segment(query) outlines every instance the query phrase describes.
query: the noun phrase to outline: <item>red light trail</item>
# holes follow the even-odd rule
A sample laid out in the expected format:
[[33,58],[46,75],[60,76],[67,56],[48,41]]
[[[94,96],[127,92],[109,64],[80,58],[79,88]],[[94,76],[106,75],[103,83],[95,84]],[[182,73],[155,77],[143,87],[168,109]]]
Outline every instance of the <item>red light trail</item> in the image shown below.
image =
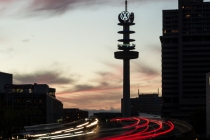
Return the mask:
[[115,118],[110,120],[113,122],[121,122],[122,125],[124,125],[122,129],[126,131],[121,134],[117,135],[103,138],[97,140],[144,140],[153,138],[166,134],[170,132],[174,129],[174,126],[172,122],[168,121],[159,120],[143,118],[133,117],[131,118]]

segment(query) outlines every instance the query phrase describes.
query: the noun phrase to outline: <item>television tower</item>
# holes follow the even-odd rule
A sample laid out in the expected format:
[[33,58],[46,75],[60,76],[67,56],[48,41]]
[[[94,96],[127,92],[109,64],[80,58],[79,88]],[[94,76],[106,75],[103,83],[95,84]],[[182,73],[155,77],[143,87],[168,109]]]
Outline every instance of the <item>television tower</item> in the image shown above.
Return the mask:
[[125,11],[122,12],[118,15],[118,19],[120,23],[118,23],[119,26],[123,26],[123,31],[120,31],[117,33],[122,34],[123,34],[123,39],[120,39],[117,41],[122,42],[124,43],[122,44],[118,44],[118,50],[122,50],[114,53],[116,59],[123,59],[123,100],[122,111],[123,117],[131,117],[130,95],[130,59],[137,59],[139,54],[137,51],[130,51],[135,49],[135,44],[131,44],[129,43],[135,41],[134,39],[130,39],[130,34],[135,33],[134,31],[130,31],[130,26],[135,25],[135,23],[133,23],[134,19],[134,13],[129,13],[127,10],[127,0],[125,2]]

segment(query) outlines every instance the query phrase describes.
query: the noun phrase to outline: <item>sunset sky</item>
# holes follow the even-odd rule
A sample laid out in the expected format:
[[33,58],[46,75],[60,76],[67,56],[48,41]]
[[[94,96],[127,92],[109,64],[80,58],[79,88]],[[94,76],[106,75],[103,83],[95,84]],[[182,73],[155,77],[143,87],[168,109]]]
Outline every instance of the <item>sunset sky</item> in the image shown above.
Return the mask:
[[[76,108],[94,110],[103,110],[120,111],[120,100],[122,97],[122,72],[123,61],[114,58],[114,52],[117,51],[117,40],[122,38],[122,35],[116,33],[123,28],[117,25],[118,21],[118,14],[124,10],[124,0],[0,0],[0,71],[13,74],[13,84],[31,84],[35,83],[42,84],[47,84],[51,87],[56,88],[56,97],[63,102],[65,108]],[[130,28],[137,32],[130,37],[135,40],[136,49],[139,53],[139,58],[131,61],[131,97],[137,97],[138,86],[141,93],[148,93],[157,92],[158,88],[161,90],[161,46],[159,38],[162,34],[162,9],[177,9],[178,0],[128,0],[128,12],[134,12],[136,25]]]

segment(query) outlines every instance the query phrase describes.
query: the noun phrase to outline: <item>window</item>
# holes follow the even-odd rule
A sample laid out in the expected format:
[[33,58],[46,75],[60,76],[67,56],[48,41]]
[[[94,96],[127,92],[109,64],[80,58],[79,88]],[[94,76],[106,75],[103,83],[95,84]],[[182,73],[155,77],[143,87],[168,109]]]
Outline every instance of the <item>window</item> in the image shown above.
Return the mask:
[[34,99],[34,103],[37,103],[37,99]]
[[21,99],[17,99],[16,102],[17,103],[21,103]]
[[184,16],[187,18],[189,18],[191,16],[188,14]]
[[165,29],[164,32],[165,35],[167,33]]
[[210,84],[210,76],[209,78],[209,86]]
[[172,33],[178,33],[178,30],[172,30]]

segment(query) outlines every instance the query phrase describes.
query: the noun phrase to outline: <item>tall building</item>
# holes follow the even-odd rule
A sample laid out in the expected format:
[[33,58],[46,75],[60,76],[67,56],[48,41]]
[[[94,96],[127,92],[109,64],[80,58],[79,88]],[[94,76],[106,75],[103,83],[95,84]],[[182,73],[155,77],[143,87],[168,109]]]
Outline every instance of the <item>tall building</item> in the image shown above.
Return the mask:
[[210,72],[206,74],[206,138],[209,138],[210,140]]
[[25,126],[33,125],[38,124],[42,124],[55,123],[62,119],[63,111],[63,106],[62,102],[57,99],[56,98],[55,94],[56,90],[55,88],[51,88],[46,84],[35,84],[37,83],[32,84],[14,85],[12,82],[12,74],[9,74],[0,72],[0,100],[4,102],[4,106],[12,110],[18,110],[23,113],[22,114],[22,120]]
[[123,31],[120,31],[117,33],[122,34],[123,34],[123,39],[119,39],[118,41],[124,43],[122,44],[118,44],[118,50],[122,50],[114,53],[115,58],[118,59],[122,59],[123,61],[123,102],[124,102],[122,108],[122,116],[125,117],[129,117],[131,116],[130,105],[130,60],[133,59],[137,59],[139,54],[137,51],[131,51],[135,49],[135,44],[131,43],[133,44],[129,43],[135,41],[134,39],[130,39],[130,34],[136,33],[135,32],[130,30],[130,26],[135,25],[134,20],[134,13],[129,13],[127,10],[127,0],[125,0],[125,11],[121,12],[118,16],[118,19],[120,23],[118,23],[119,26],[123,26]]
[[163,27],[162,36],[160,36],[162,47],[162,96],[163,98],[162,117],[170,117],[190,121],[190,116],[193,111],[198,107],[206,107],[206,89],[205,85],[206,79],[206,75],[210,70],[210,2],[203,2],[203,0],[178,0],[178,9],[174,10],[163,10]]

